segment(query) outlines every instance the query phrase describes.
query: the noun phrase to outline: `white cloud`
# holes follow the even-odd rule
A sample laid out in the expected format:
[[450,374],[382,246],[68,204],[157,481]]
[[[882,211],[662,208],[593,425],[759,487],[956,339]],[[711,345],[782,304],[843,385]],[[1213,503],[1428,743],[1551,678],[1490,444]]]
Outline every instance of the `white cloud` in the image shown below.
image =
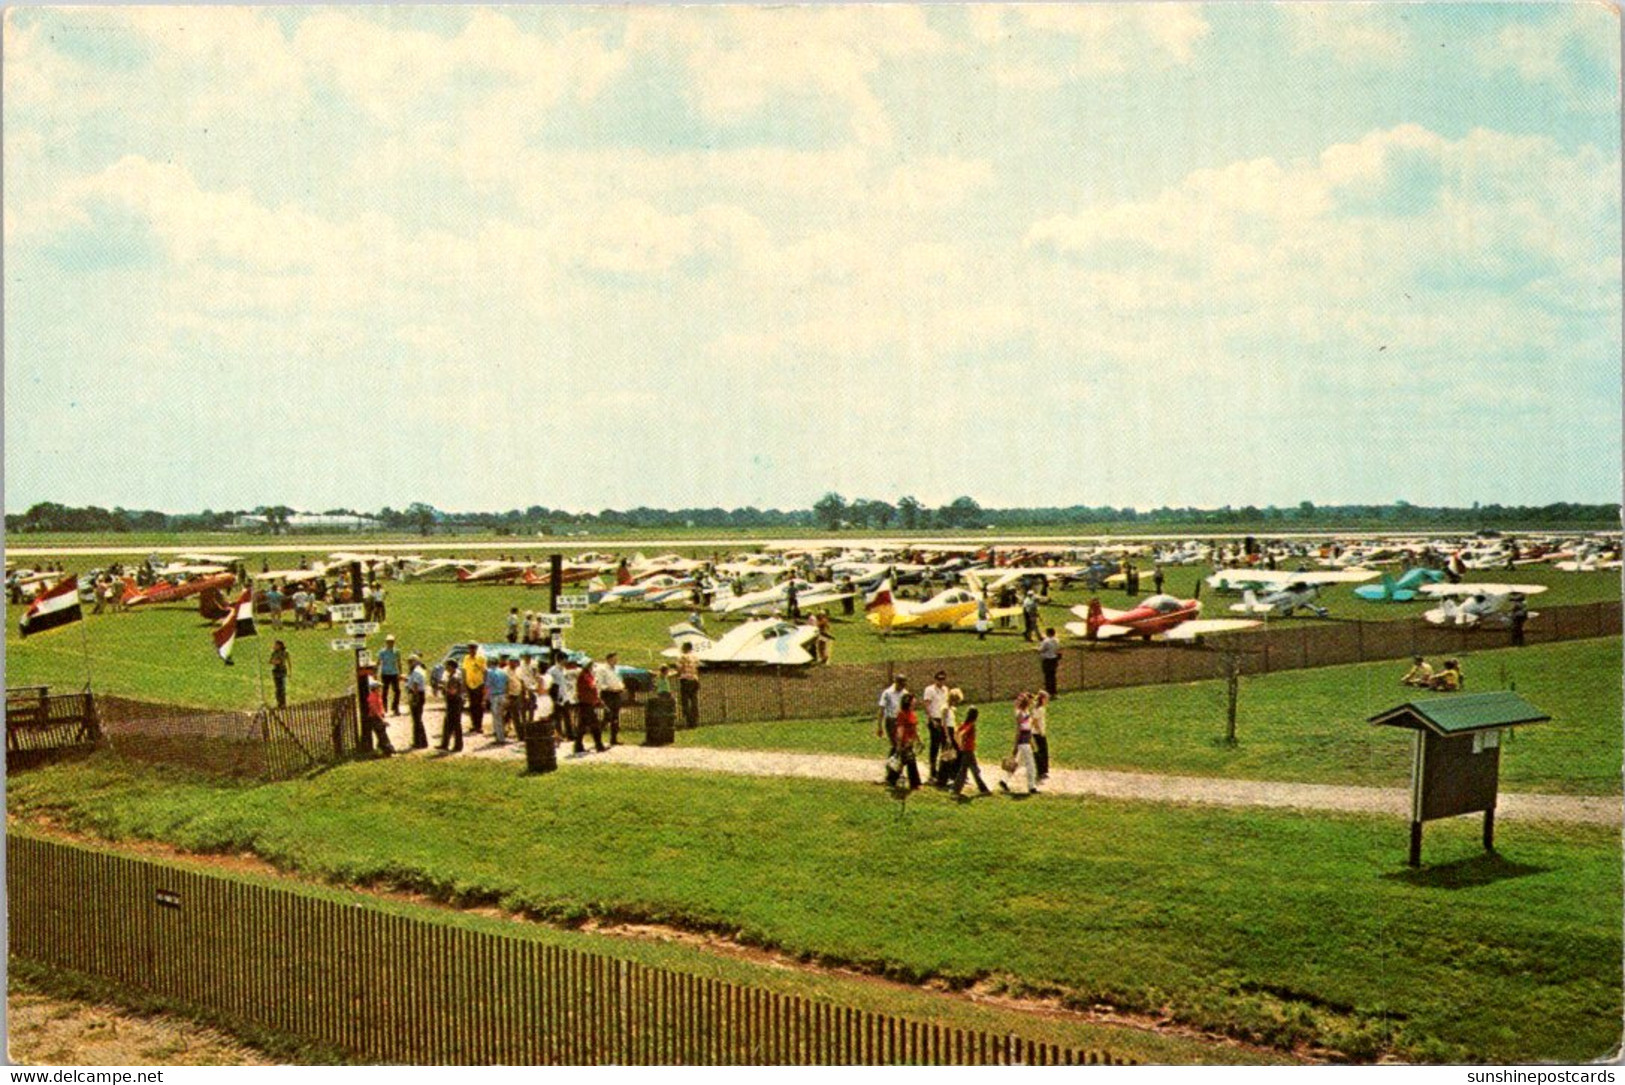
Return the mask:
[[[1197,45],[1211,30],[1198,5],[1182,3],[1130,4],[1083,4],[978,5],[965,10],[970,32],[986,51],[988,68],[997,84],[1043,90],[1059,85],[1067,79],[1119,75],[1140,67],[1169,67],[1192,63]],[[1065,41],[1074,54],[1062,67],[1036,58],[1032,50],[1043,39]]]
[[1282,4],[1277,8],[1285,20],[1290,49],[1297,55],[1325,53],[1344,66],[1392,66],[1405,62],[1411,55],[1410,41],[1402,23],[1405,5],[1300,2]]
[[1475,47],[1477,63],[1485,72],[1511,71],[1530,86],[1550,91],[1574,106],[1583,109],[1617,111],[1619,107],[1619,11],[1616,6],[1603,4],[1555,5],[1535,21],[1510,23],[1480,40]]

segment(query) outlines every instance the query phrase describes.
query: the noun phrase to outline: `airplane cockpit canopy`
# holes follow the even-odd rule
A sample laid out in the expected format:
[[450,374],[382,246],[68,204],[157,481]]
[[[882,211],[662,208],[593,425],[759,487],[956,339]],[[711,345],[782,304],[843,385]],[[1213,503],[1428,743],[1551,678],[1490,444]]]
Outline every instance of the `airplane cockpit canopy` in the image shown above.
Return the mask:
[[1142,605],[1146,606],[1161,614],[1171,613],[1182,608],[1183,602],[1175,597],[1167,594],[1149,596]]

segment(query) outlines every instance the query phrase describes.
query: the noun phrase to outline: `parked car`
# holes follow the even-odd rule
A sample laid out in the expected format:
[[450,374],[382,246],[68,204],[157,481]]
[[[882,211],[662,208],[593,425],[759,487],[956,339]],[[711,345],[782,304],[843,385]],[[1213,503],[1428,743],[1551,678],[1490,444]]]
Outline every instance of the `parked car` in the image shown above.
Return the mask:
[[[478,646],[489,663],[505,663],[510,659],[533,659],[542,671],[553,664],[553,649],[548,645],[532,645],[502,642],[487,642]],[[630,699],[635,701],[638,695],[650,693],[654,685],[654,674],[644,668],[619,663],[617,670],[626,685]],[[467,653],[468,643],[454,644],[445,652],[443,658],[460,661]],[[594,660],[582,651],[565,649],[565,657],[583,666],[590,666]]]

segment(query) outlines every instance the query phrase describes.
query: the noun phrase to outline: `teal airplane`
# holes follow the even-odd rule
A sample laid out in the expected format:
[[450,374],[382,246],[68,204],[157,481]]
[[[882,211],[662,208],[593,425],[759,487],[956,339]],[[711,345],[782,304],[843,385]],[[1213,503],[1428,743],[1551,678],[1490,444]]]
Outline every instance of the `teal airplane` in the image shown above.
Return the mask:
[[1360,586],[1354,590],[1356,595],[1364,600],[1376,602],[1410,602],[1418,597],[1418,588],[1425,584],[1437,583],[1445,579],[1445,574],[1441,571],[1418,567],[1410,570],[1396,580],[1385,572],[1378,583]]

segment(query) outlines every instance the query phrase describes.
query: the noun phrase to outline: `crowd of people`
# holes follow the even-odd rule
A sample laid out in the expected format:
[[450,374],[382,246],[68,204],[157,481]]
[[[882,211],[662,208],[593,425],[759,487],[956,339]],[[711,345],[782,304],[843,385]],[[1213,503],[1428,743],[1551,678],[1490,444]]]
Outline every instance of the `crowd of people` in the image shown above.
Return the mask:
[[[946,671],[938,671],[918,696],[908,688],[907,676],[899,674],[881,693],[877,702],[876,737],[884,737],[889,745],[885,781],[888,786],[917,790],[927,782],[963,800],[966,784],[973,780],[980,794],[991,794],[977,757],[980,708],[965,705],[963,690],[950,685]],[[1039,785],[1050,776],[1047,713],[1052,697],[1047,691],[1018,693],[1013,706],[1013,736],[1011,753],[1000,761],[1003,777],[997,781],[1001,791],[1014,794],[1011,783],[1022,780],[1024,794],[1039,794]],[[921,742],[919,714],[925,714],[927,773],[923,782],[918,762]]]

